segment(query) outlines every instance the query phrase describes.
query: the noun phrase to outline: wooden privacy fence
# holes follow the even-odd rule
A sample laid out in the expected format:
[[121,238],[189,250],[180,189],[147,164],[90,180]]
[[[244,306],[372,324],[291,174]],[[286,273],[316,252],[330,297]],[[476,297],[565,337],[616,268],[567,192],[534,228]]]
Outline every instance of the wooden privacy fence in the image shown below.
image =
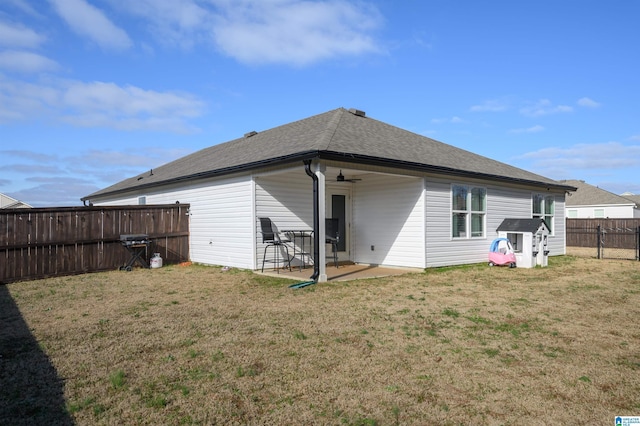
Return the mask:
[[0,284],[16,281],[116,269],[129,261],[131,254],[119,241],[122,234],[147,234],[151,242],[146,254],[147,260],[152,253],[160,253],[164,263],[182,262],[189,259],[189,204],[173,204],[167,205],[72,207],[0,210]]
[[566,247],[574,247],[593,248],[593,254],[600,258],[619,258],[640,260],[640,219],[566,219]]

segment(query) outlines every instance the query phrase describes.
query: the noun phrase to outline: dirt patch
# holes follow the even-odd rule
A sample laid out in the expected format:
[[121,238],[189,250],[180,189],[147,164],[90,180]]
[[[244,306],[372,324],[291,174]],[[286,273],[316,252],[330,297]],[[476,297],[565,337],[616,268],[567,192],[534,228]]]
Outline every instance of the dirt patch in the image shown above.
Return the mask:
[[[27,329],[64,383],[64,405],[69,417],[79,424],[571,424],[608,424],[617,415],[640,414],[640,333],[636,327],[640,306],[640,262],[561,257],[551,259],[548,269],[491,268],[485,265],[438,269],[403,276],[320,284],[297,290],[287,288],[291,281],[242,271],[192,265],[126,272],[119,271],[6,285]],[[6,356],[8,339],[1,340],[2,382],[13,380],[5,371],[18,371],[19,356]],[[6,405],[0,419],[11,423],[11,405]]]

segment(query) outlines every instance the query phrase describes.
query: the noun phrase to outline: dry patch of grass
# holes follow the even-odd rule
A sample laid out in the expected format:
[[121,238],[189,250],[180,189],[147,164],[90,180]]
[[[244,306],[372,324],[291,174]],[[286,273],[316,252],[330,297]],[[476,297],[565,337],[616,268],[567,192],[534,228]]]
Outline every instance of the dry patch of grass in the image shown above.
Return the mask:
[[[29,350],[42,352],[64,384],[63,401],[68,418],[80,424],[316,424],[380,425],[399,424],[611,424],[616,415],[640,414],[640,332],[637,327],[640,310],[640,262],[599,260],[564,257],[551,259],[548,269],[489,268],[485,265],[440,269],[397,277],[321,284],[294,291],[287,287],[291,281],[257,275],[250,272],[198,266],[110,272],[7,285],[6,303],[14,303],[37,343]],[[12,340],[0,338],[0,380],[9,381],[28,350],[11,354],[7,347]],[[10,420],[11,410],[24,412],[17,399],[26,384],[15,384],[0,411],[0,420]]]

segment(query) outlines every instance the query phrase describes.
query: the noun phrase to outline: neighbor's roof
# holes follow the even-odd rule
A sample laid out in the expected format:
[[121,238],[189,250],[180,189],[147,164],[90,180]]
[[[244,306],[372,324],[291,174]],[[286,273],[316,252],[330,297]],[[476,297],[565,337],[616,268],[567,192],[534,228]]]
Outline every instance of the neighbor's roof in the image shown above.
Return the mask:
[[371,165],[380,165],[463,176],[471,176],[574,190],[573,188],[542,176],[478,155],[396,127],[365,116],[358,111],[339,108],[324,113],[257,133],[253,132],[235,140],[209,147],[113,185],[82,198],[86,200],[95,197],[203,177],[218,176],[230,173],[315,158],[343,161]]
[[566,197],[565,204],[566,207],[590,206],[609,205],[632,205],[637,203],[628,197],[618,195],[592,185],[588,184],[581,180],[563,180],[562,183],[576,187],[578,189],[570,196]]
[[26,203],[4,194],[0,193],[0,209],[27,208],[32,208],[32,206]]
[[545,221],[541,218],[507,218],[500,224],[496,230],[498,232],[502,231],[507,232],[524,232],[535,233],[542,226],[546,227],[547,231],[549,228]]
[[635,203],[638,206],[640,206],[640,195],[631,194],[629,195],[622,195],[623,197],[628,199]]

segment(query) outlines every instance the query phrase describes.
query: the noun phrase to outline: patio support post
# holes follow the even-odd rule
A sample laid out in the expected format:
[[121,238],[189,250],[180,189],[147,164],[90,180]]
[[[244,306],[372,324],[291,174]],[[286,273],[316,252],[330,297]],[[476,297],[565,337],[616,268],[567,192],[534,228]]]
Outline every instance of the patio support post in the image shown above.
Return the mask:
[[[319,245],[319,255],[317,259],[319,270],[318,282],[327,282],[326,265],[325,224],[326,212],[326,178],[325,174],[326,170],[326,166],[320,163],[316,163],[316,169],[315,174],[318,180],[318,192],[317,196],[318,202],[318,209],[317,211],[319,220],[317,232],[314,239],[317,240]],[[313,262],[317,262],[315,258]]]

